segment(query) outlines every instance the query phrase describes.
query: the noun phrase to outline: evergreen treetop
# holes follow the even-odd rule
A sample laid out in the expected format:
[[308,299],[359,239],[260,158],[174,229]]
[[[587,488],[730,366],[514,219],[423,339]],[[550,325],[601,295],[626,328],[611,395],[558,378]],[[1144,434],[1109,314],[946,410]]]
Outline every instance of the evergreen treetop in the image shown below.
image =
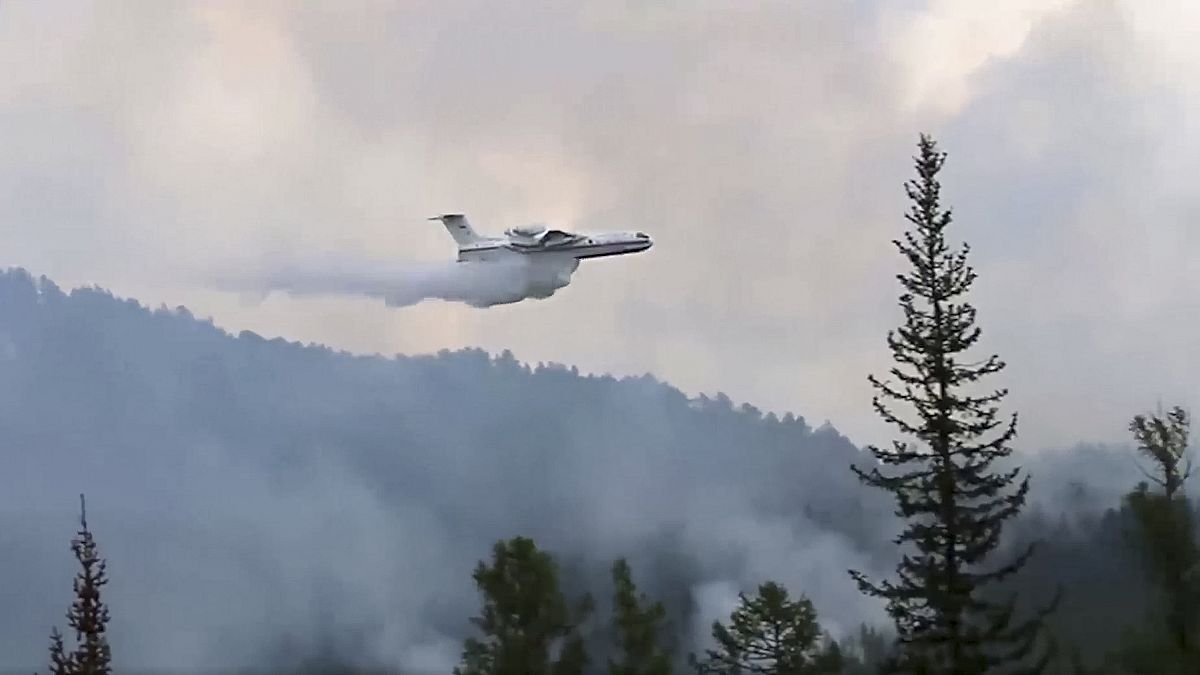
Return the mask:
[[[1161,493],[1152,492],[1146,482],[1140,483],[1125,499],[1134,517],[1133,542],[1143,559],[1150,584],[1162,613],[1161,621],[1151,622],[1130,635],[1118,653],[1119,661],[1133,673],[1200,672],[1200,543],[1197,539],[1192,505],[1183,492],[1183,485],[1190,472],[1190,462],[1183,467],[1189,440],[1190,418],[1184,409],[1175,407],[1165,415],[1136,415],[1129,426],[1141,453],[1153,461],[1158,476],[1142,471],[1162,489]],[[1162,627],[1155,631],[1154,623]]]
[[106,635],[109,611],[101,598],[101,588],[108,583],[105,561],[99,557],[98,548],[87,523],[84,495],[80,495],[80,529],[72,542],[72,549],[81,568],[74,581],[75,598],[67,615],[69,625],[75,632],[77,645],[74,651],[66,653],[63,638],[56,627],[52,629],[50,650],[51,656],[50,672],[54,675],[110,675],[111,652]]
[[1185,409],[1176,405],[1165,416],[1137,414],[1128,426],[1138,445],[1138,451],[1153,462],[1161,477],[1144,472],[1148,478],[1163,488],[1165,497],[1172,500],[1181,490],[1184,483],[1191,474],[1191,458],[1187,455],[1190,427],[1190,417]]
[[529,538],[517,537],[507,541],[497,542],[493,548],[492,565],[478,563],[473,577],[484,599],[482,614],[470,620],[483,634],[483,639],[472,637],[465,641],[462,664],[454,670],[455,675],[581,675],[587,662],[583,641],[577,631],[578,624],[591,610],[591,600],[586,596],[576,609],[569,607],[560,588],[557,567],[550,554],[540,550]]
[[754,598],[739,593],[739,606],[731,613],[728,626],[718,621],[712,624],[712,636],[717,644],[716,648],[707,650],[703,661],[692,657],[691,662],[699,675],[737,675],[753,673],[763,675],[835,675],[841,671],[843,663],[839,647],[824,635],[811,602],[806,597],[790,598],[786,588],[774,581],[760,585]]
[[[979,390],[983,379],[1006,367],[997,355],[974,361],[966,355],[980,338],[975,309],[965,298],[977,277],[968,261],[969,245],[952,251],[945,236],[953,214],[942,206],[938,176],[946,157],[928,135],[921,135],[915,164],[917,179],[904,185],[912,205],[905,218],[915,227],[894,243],[911,268],[898,276],[903,324],[886,335],[894,362],[889,382],[870,375],[876,412],[912,441],[894,441],[891,448],[868,447],[880,464],[895,469],[885,475],[879,464],[867,470],[851,467],[865,484],[892,492],[898,506],[897,515],[908,521],[896,541],[906,549],[895,580],[874,584],[858,571],[850,572],[864,593],[884,599],[897,630],[898,656],[890,665],[895,671],[971,675],[1026,661],[1033,651],[1046,612],[1018,624],[1013,621],[1015,597],[1006,602],[989,602],[981,591],[1020,570],[1033,552],[1031,545],[1006,563],[992,563],[1005,522],[1020,513],[1029,489],[1029,476],[1020,477],[1020,468],[993,471],[992,463],[1010,456],[1018,415],[1002,418],[998,407],[1007,390]],[[1049,653],[1030,669],[1039,672],[1049,657]]]

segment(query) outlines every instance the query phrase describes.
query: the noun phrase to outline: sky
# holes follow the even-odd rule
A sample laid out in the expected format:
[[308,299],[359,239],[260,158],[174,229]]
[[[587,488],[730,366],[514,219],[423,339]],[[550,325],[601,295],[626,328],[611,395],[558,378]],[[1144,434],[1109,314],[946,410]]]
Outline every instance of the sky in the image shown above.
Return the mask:
[[[867,375],[889,367],[884,334],[900,321],[894,275],[903,268],[891,241],[904,231],[904,190],[919,132],[931,132],[949,154],[942,186],[955,215],[950,237],[971,242],[984,352],[998,352],[1010,366],[994,383],[1012,390],[1006,409],[1021,414],[1019,447],[1034,450],[1090,441],[1124,441],[1129,417],[1157,405],[1197,405],[1198,261],[1200,124],[1190,112],[1200,105],[1200,10],[1193,3],[1104,0],[870,2],[491,2],[460,0],[397,2],[0,2],[0,11],[0,264],[50,276],[65,287],[96,284],[150,305],[184,305],[224,327],[369,353],[425,353],[470,346],[617,375],[651,373],[693,394],[724,392],[737,401],[831,422],[858,444],[887,443],[891,431],[873,416]],[[430,215],[463,212],[485,232],[537,221],[573,230],[644,229],[657,243],[647,254],[584,262],[568,287],[550,298],[485,309],[438,301],[395,309],[369,298],[272,296],[260,304],[212,286],[212,275],[324,254],[404,263],[452,258],[453,242]]]

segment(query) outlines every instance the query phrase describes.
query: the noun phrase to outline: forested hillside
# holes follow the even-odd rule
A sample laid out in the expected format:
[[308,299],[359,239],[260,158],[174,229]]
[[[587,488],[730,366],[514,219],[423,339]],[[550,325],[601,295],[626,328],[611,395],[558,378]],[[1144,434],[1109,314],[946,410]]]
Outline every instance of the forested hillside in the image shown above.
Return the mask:
[[[353,664],[446,673],[457,663],[480,602],[470,574],[497,540],[526,535],[557,557],[569,592],[592,591],[604,605],[613,559],[626,557],[641,590],[663,601],[681,652],[697,648],[713,620],[726,618],[742,592],[771,579],[812,600],[822,625],[837,638],[854,633],[862,622],[885,627],[882,605],[860,594],[847,574],[849,567],[883,575],[895,564],[892,502],[861,485],[848,466],[871,460],[829,425],[815,429],[801,417],[765,415],[720,396],[694,399],[652,378],[585,377],[562,365],[530,365],[472,350],[427,357],[362,357],[245,333],[233,336],[181,309],[153,311],[95,288],[64,292],[47,280],[10,269],[0,281],[0,662],[25,671],[44,662],[47,635],[70,600],[68,539],[74,531],[78,493],[87,492],[90,522],[109,562],[113,656],[123,669],[288,666],[317,657]],[[1094,656],[1141,616],[1142,577],[1120,536],[1119,497],[1141,479],[1126,449],[1079,449],[1019,458],[1034,478],[1033,511],[1021,517],[1013,537],[1050,539],[1017,583],[1039,592],[1065,585],[1065,602],[1055,621],[1064,638]]]

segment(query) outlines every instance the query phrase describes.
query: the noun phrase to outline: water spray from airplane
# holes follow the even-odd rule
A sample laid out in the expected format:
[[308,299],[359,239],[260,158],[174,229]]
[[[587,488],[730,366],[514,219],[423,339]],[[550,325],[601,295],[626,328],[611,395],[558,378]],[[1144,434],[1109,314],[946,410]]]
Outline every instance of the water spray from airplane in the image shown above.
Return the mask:
[[462,214],[449,214],[430,218],[441,222],[458,246],[456,260],[443,263],[382,263],[377,261],[313,260],[265,271],[258,279],[237,284],[242,292],[253,290],[260,298],[276,290],[295,295],[358,295],[382,299],[389,307],[404,307],[435,299],[482,308],[534,299],[545,299],[569,284],[581,260],[637,253],[649,249],[654,242],[643,232],[615,232],[592,234],[579,234],[537,225],[511,228],[501,236],[480,236]]

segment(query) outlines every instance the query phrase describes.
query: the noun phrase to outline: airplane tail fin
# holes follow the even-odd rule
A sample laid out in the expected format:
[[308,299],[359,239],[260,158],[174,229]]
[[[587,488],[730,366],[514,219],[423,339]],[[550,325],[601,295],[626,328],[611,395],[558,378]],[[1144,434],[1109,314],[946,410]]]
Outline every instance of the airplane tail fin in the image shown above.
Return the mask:
[[429,218],[429,220],[440,220],[451,236],[460,247],[479,241],[481,238],[474,230],[464,215],[458,214],[447,214]]

